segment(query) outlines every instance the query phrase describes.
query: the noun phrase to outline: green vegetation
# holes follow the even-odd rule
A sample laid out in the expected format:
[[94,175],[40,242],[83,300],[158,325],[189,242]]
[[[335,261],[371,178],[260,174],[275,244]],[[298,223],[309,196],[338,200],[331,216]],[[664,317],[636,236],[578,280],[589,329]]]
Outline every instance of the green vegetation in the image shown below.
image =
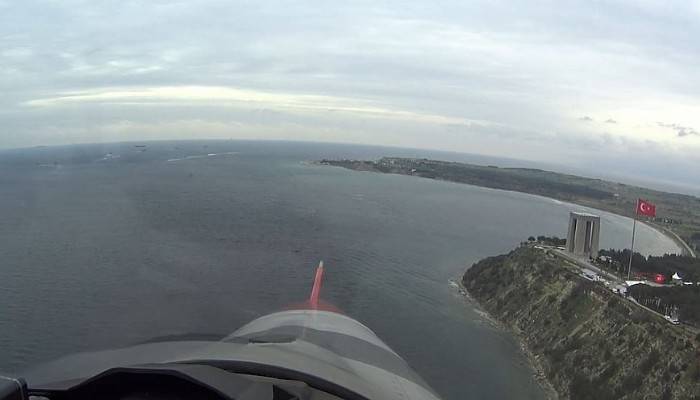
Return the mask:
[[[686,256],[673,255],[653,256],[645,257],[640,254],[635,252],[632,261],[633,271],[652,273],[659,273],[665,275],[668,280],[675,273],[679,273],[684,280],[692,282],[700,282],[700,259]],[[630,253],[628,249],[621,250],[609,249],[609,250],[600,250],[599,255],[610,257],[615,265],[622,268],[620,272],[626,272],[629,261]]]
[[562,245],[562,247],[566,245],[566,238],[559,238],[555,236],[550,237],[542,235],[536,236],[538,237],[530,236],[528,239],[529,242],[537,242],[541,244],[558,247]]
[[700,326],[700,287],[695,285],[691,286],[669,287],[653,287],[646,285],[634,285],[629,288],[629,294],[640,303],[665,315],[674,315],[683,322],[697,326]]
[[561,398],[580,399],[691,399],[700,397],[700,350],[697,335],[684,328],[672,325],[663,319],[611,291],[604,286],[582,279],[576,270],[560,259],[530,246],[523,246],[506,255],[486,258],[473,265],[464,275],[463,284],[472,297],[493,316],[515,332],[524,342]]
[[570,202],[603,210],[634,218],[637,198],[642,198],[657,204],[658,217],[645,221],[662,230],[667,230],[678,235],[693,249],[700,250],[700,198],[681,194],[664,192],[625,184],[529,168],[507,168],[421,159],[385,157],[375,161],[339,160],[322,160],[321,164],[337,166],[357,170],[410,175],[463,183],[492,188],[517,191],[539,195]]

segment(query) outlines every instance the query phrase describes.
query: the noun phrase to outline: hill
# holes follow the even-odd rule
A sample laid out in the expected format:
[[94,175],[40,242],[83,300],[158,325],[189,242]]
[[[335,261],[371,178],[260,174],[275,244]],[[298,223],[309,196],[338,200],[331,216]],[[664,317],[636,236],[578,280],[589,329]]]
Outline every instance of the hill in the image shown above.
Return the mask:
[[494,317],[517,334],[534,357],[549,381],[563,399],[691,399],[700,397],[700,338],[684,327],[671,325],[662,318],[617,295],[602,285],[583,279],[558,258],[531,247],[521,247],[508,254],[484,259],[473,265],[463,276],[463,284],[471,296]]

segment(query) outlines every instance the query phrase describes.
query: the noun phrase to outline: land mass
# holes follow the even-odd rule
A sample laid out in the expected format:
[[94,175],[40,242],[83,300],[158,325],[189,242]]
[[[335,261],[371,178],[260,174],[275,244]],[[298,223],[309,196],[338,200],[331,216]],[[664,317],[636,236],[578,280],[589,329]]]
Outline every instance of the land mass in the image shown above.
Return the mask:
[[700,198],[688,195],[666,192],[620,183],[530,168],[507,168],[423,159],[385,157],[375,161],[349,160],[321,160],[320,164],[338,166],[354,170],[409,175],[486,187],[534,194],[598,209],[629,217],[634,217],[637,199],[641,198],[656,204],[658,217],[644,221],[665,233],[681,247],[684,255],[695,256],[700,249]]
[[508,254],[487,258],[476,263],[463,275],[462,283],[467,291],[491,316],[516,333],[543,374],[562,399],[694,399],[700,397],[700,337],[693,330],[681,325],[673,325],[655,313],[597,283],[582,278],[579,270],[549,250],[523,245]]

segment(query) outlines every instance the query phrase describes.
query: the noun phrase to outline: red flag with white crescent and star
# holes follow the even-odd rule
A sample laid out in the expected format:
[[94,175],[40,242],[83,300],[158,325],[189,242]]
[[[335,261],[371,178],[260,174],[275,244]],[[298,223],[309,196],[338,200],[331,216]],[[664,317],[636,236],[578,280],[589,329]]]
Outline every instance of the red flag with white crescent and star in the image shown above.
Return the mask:
[[636,211],[638,215],[643,215],[651,217],[655,217],[656,216],[656,212],[655,205],[651,203],[641,199],[638,199]]

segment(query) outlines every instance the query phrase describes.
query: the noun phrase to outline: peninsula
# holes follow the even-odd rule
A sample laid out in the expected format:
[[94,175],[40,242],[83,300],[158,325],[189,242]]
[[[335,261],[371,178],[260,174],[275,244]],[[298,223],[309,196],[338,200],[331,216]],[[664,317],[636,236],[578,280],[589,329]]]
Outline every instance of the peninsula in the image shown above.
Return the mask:
[[642,198],[658,205],[659,217],[644,221],[665,233],[681,247],[685,255],[695,256],[700,249],[700,198],[683,194],[665,192],[626,184],[530,168],[508,168],[424,159],[385,157],[375,161],[349,160],[320,160],[319,164],[336,166],[354,170],[407,175],[448,181],[498,189],[515,191],[538,195],[598,209],[633,218],[637,199]]
[[559,256],[555,248],[524,244],[507,254],[486,258],[473,265],[463,276],[462,283],[468,295],[505,327],[513,331],[521,340],[534,365],[546,379],[562,399],[694,399],[700,396],[700,336],[695,327],[684,325],[673,325],[652,310],[642,306],[631,296],[627,297],[598,282],[587,279],[581,269]]

